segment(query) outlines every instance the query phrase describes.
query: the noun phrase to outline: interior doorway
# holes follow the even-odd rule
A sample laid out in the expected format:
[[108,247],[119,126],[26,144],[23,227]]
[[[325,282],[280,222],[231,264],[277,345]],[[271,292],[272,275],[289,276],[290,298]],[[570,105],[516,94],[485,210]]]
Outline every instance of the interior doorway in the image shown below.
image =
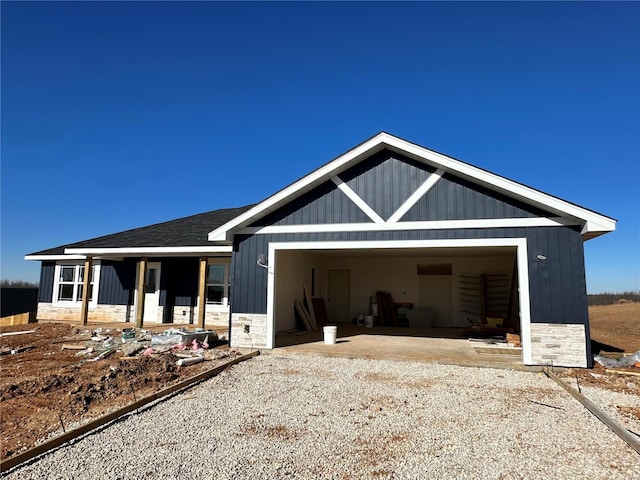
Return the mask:
[[329,269],[327,272],[327,311],[329,322],[334,323],[349,323],[350,317],[350,270],[346,269]]

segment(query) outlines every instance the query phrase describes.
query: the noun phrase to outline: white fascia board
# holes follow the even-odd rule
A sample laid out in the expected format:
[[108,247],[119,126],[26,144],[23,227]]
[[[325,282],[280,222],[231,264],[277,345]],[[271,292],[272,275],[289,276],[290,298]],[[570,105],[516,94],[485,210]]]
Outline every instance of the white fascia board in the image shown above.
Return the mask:
[[508,194],[540,208],[553,211],[560,215],[585,221],[583,234],[592,232],[591,225],[597,225],[597,232],[606,232],[615,230],[615,220],[586,209],[479,168],[404,140],[384,132],[382,132],[368,140],[278,192],[241,215],[212,231],[207,235],[210,241],[227,241],[232,240],[234,229],[244,226],[253,219],[263,215],[285,203],[289,197],[303,193],[313,186],[338,174],[363,156],[372,154],[387,147],[441,170],[455,173],[474,182],[481,183],[501,192]]
[[194,254],[221,253],[232,253],[232,246],[193,246],[191,247],[141,247],[119,248],[71,248],[65,249],[65,253],[82,255],[86,256],[109,255],[128,255],[132,254],[139,255],[150,255],[171,254],[175,255]]
[[87,257],[84,255],[27,255],[23,258],[26,260],[35,261],[50,261],[71,260],[83,260]]
[[387,223],[353,223],[335,224],[281,225],[244,228],[238,233],[247,234],[319,233],[340,232],[400,231],[405,230],[432,230],[455,229],[502,228],[538,227],[569,226],[577,223],[560,217],[552,218],[535,217],[530,218],[481,219],[463,220],[425,221]]
[[235,228],[265,212],[278,206],[296,193],[300,194],[305,192],[307,188],[335,176],[344,166],[356,161],[362,156],[371,154],[385,147],[382,140],[387,134],[381,133],[349,151],[278,192],[242,214],[212,231],[208,235],[208,241],[224,241],[232,240],[233,235],[231,231]]

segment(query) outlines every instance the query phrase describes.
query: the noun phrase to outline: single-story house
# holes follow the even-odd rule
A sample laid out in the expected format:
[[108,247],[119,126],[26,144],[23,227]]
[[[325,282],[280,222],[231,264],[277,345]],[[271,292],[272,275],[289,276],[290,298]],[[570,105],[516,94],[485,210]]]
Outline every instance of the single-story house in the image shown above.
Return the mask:
[[374,313],[378,292],[383,292],[402,308],[410,327],[459,328],[488,321],[510,325],[521,335],[523,363],[585,367],[592,366],[584,264],[583,242],[615,229],[616,220],[389,134],[381,132],[257,204],[233,209],[218,210],[32,253],[24,258],[42,262],[38,303],[38,319],[75,318],[143,323],[186,323],[228,326],[231,346],[273,349],[276,333],[295,329],[298,324],[293,302],[303,297],[303,285],[311,297],[324,300],[329,321],[336,324]]

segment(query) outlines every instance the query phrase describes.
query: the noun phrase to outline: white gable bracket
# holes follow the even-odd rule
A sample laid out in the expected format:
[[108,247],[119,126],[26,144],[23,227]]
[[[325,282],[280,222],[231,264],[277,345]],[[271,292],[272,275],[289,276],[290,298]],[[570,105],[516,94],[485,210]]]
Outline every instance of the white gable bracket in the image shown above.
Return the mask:
[[338,176],[331,177],[331,179],[344,194],[350,199],[372,220],[376,223],[385,223],[383,219],[351,188],[341,180]]
[[429,176],[421,186],[417,188],[414,192],[391,216],[387,221],[387,223],[393,223],[397,222],[423,197],[441,178],[445,171],[438,169],[437,171]]

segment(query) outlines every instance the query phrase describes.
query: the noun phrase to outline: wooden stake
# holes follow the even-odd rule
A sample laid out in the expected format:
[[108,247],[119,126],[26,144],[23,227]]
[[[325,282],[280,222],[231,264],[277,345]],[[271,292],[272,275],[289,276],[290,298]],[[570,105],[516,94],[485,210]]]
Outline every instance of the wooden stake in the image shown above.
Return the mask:
[[562,380],[547,368],[543,368],[543,373],[553,380],[576,399],[588,410],[628,444],[632,448],[638,453],[640,453],[640,441],[633,435],[622,425],[614,419],[608,415],[596,405]]

